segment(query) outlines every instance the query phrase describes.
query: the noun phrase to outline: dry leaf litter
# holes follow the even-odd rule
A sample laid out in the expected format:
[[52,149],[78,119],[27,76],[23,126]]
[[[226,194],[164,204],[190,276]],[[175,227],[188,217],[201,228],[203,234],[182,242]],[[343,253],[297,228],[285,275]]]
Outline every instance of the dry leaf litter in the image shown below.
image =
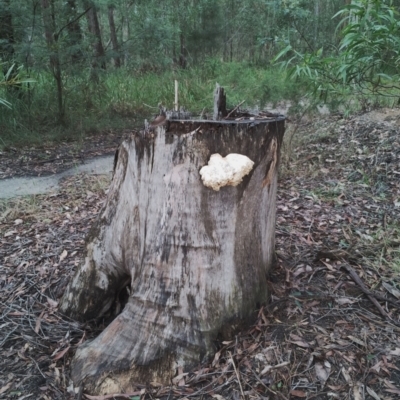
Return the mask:
[[108,321],[80,324],[62,317],[57,309],[58,301],[70,277],[83,257],[84,239],[105,198],[107,180],[85,176],[68,178],[57,193],[1,203],[0,222],[0,399],[7,399],[200,399],[400,399],[400,111],[382,110],[346,119],[331,116],[297,126],[288,126],[278,193],[276,241],[277,261],[268,282],[271,303],[257,311],[253,326],[230,341],[219,343],[214,359],[192,371],[179,370],[169,386],[138,384],[134,393],[105,396],[91,396],[72,386],[68,376],[71,358],[78,344],[97,335]]

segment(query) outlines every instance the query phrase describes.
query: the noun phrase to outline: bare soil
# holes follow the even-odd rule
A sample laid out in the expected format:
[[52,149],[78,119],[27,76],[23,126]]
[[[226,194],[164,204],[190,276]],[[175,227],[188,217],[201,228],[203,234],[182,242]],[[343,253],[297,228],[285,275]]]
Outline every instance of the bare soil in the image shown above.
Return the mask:
[[146,386],[138,383],[136,392],[111,396],[89,396],[72,387],[69,378],[69,367],[72,355],[79,344],[97,335],[109,321],[83,324],[67,320],[57,311],[57,303],[70,277],[83,257],[84,238],[102,206],[107,190],[108,180],[84,175],[67,178],[58,193],[0,202],[0,398],[9,399],[172,399],[336,399],[399,399],[400,392],[400,110],[377,110],[345,120],[334,116],[325,116],[311,122],[288,125],[278,193],[276,240],[277,263],[269,278],[270,303],[259,310],[253,326],[229,342],[217,343],[215,359],[193,371],[177,371],[177,376],[167,388],[156,383]]

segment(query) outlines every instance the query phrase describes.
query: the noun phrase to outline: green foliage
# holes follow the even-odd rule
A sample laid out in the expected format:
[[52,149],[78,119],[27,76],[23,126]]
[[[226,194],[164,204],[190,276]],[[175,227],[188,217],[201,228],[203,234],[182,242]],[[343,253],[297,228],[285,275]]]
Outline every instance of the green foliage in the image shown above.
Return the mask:
[[335,15],[343,18],[337,27],[341,29],[341,42],[336,52],[329,54],[321,47],[318,51],[307,53],[301,53],[289,45],[276,56],[276,61],[286,56],[286,60],[280,63],[288,70],[289,77],[306,79],[310,90],[313,95],[325,100],[330,96],[346,98],[356,95],[360,98],[375,96],[398,97],[400,86],[400,17],[392,1],[378,0],[360,0],[345,7]]
[[228,107],[232,108],[242,101],[247,100],[243,107],[260,107],[289,98],[298,100],[301,93],[299,84],[286,81],[284,73],[276,69],[267,69],[243,63],[226,63],[211,58],[205,60],[203,64],[186,70],[179,69],[175,70],[140,72],[131,71],[125,68],[117,69],[101,74],[99,83],[90,81],[89,72],[64,76],[65,105],[67,116],[64,127],[58,124],[56,94],[52,88],[52,81],[50,73],[43,72],[37,73],[31,72],[37,82],[22,98],[8,93],[7,97],[14,107],[0,112],[0,128],[3,144],[18,143],[28,144],[33,143],[45,143],[46,141],[78,139],[84,135],[108,129],[129,129],[142,126],[144,118],[151,118],[157,111],[157,105],[160,101],[171,109],[174,101],[174,79],[179,81],[179,103],[194,113],[200,114],[203,109],[207,112],[212,113],[214,91],[216,81],[226,88],[228,100]]
[[[160,101],[172,105],[174,78],[179,79],[181,102],[193,111],[211,107],[214,87],[216,80],[228,90],[231,107],[246,99],[246,106],[259,106],[285,99],[296,103],[304,92],[304,82],[314,79],[316,88],[322,87],[322,79],[312,67],[312,63],[321,63],[321,57],[314,55],[314,50],[323,47],[331,52],[339,43],[332,18],[341,8],[346,0],[202,0],[190,1],[164,0],[112,0],[53,0],[49,3],[27,0],[0,0],[0,57],[10,65],[16,63],[29,80],[31,76],[38,82],[34,85],[24,85],[23,90],[13,91],[0,85],[1,108],[11,104],[13,108],[0,115],[1,140],[40,141],[57,137],[74,137],[98,130],[128,127],[152,109],[143,104],[154,106]],[[298,56],[309,53],[308,65],[298,66],[296,74],[302,78],[294,83],[284,83],[286,72],[280,73],[270,66],[271,59],[290,43]],[[93,15],[98,17],[98,29],[94,29]],[[115,23],[110,23],[110,9]],[[91,14],[92,5],[97,12]]]
[[[31,79],[21,76],[22,67],[17,68],[15,64],[13,64],[6,70],[3,76],[2,80],[0,80],[0,89],[10,89],[23,90],[22,84],[34,83],[35,81]],[[12,104],[5,98],[1,97],[1,91],[0,94],[0,106],[6,107],[10,109],[12,108]]]

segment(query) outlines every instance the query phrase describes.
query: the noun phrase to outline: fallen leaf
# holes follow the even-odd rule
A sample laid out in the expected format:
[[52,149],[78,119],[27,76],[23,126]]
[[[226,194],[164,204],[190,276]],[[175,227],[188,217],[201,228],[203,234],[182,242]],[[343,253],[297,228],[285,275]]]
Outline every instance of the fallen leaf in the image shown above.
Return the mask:
[[219,359],[221,355],[221,351],[219,351],[215,354],[214,359],[212,363],[212,366],[215,367],[218,362]]
[[340,305],[352,304],[358,301],[356,300],[354,300],[344,297],[340,298],[334,300]]
[[5,392],[12,386],[13,382],[10,382],[1,388],[0,389],[0,394],[4,393]]
[[61,351],[56,354],[53,359],[54,361],[60,359],[67,353],[70,348],[70,346],[68,346],[68,347]]
[[400,389],[396,389],[398,388],[394,389],[385,389],[386,392],[392,393],[400,395]]
[[117,398],[121,398],[130,400],[132,397],[136,396],[140,396],[141,392],[139,391],[136,392],[124,394],[113,394],[98,396],[94,396],[86,394],[84,394],[85,398],[89,399],[90,400],[105,400]]
[[212,394],[212,397],[218,400],[226,400],[225,397],[222,396],[218,394],[214,394],[213,396]]
[[353,336],[349,335],[347,337],[354,342],[364,347],[367,345],[364,342],[357,338]]
[[14,234],[18,232],[16,231],[9,231],[5,233],[4,236],[4,237],[8,237],[13,235]]
[[382,361],[378,361],[375,365],[370,368],[370,369],[375,370],[378,374],[379,372],[381,369],[381,367]]
[[290,393],[291,395],[303,398],[307,397],[307,395],[304,391],[298,390],[291,390]]
[[23,220],[21,219],[16,219],[14,222],[15,225],[19,225],[23,223]]
[[67,256],[68,254],[69,253],[65,250],[64,249],[61,255],[60,254],[59,262],[63,261]]
[[388,292],[398,299],[400,299],[400,291],[395,288],[389,284],[385,282],[383,282],[382,285]]
[[345,368],[346,367],[342,367],[341,372],[343,376],[346,381],[346,382],[350,384],[352,380],[351,379],[350,375],[349,374]]
[[58,306],[58,302],[48,297],[46,297],[47,299],[47,301],[51,307],[56,307]]
[[389,352],[390,355],[399,356],[400,356],[400,348],[396,348],[396,349]]
[[303,340],[299,341],[301,340],[298,340],[294,341],[288,341],[288,342],[295,344],[300,347],[307,348],[311,347],[310,346],[308,343]]
[[363,397],[361,392],[362,388],[363,385],[359,382],[357,382],[353,387],[353,392],[354,400],[363,400]]
[[36,334],[38,334],[40,329],[41,323],[41,319],[39,316],[36,320],[35,328],[34,330]]
[[381,399],[376,393],[376,392],[367,386],[366,385],[366,389],[368,393],[368,394],[376,400],[381,400]]
[[327,361],[325,361],[323,365],[321,362],[319,362],[315,363],[315,369],[316,375],[320,382],[323,387],[325,385],[325,383],[329,377],[331,369],[331,366],[329,362]]

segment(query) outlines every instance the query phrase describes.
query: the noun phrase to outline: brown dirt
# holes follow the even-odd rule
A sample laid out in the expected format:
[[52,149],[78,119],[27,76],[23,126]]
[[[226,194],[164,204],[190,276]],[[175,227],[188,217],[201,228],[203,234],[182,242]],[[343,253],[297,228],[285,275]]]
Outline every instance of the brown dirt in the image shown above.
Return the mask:
[[[400,141],[399,110],[382,110],[344,120],[330,116],[299,126],[292,140],[293,124],[288,129],[278,192],[277,221],[277,263],[269,279],[271,303],[259,310],[255,324],[230,342],[221,343],[213,361],[178,377],[167,387],[138,385],[137,392],[113,397],[139,399],[171,398],[258,399],[397,399],[400,394]],[[79,176],[66,180],[60,193],[30,199],[4,203],[0,215],[0,398],[9,399],[69,399],[79,398],[70,384],[68,376],[69,363],[77,345],[98,333],[107,321],[84,325],[64,319],[57,311],[57,301],[73,271],[82,258],[84,239],[105,198],[105,184],[88,177]]]

